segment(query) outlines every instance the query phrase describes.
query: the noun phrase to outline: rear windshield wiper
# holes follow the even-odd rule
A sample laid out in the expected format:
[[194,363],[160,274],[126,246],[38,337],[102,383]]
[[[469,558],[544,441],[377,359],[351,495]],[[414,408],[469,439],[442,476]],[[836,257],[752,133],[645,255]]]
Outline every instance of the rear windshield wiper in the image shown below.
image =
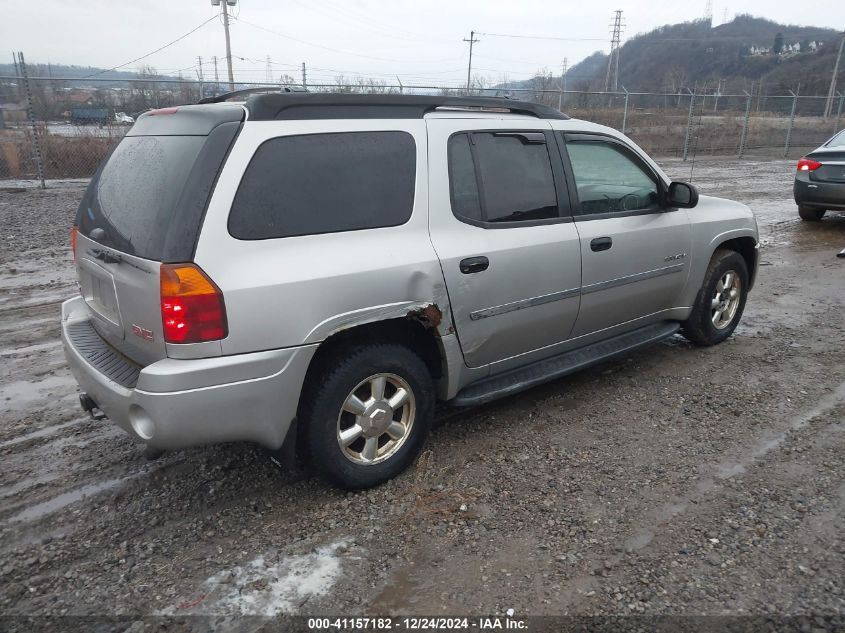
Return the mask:
[[100,249],[95,248],[88,251],[94,258],[102,261],[105,263],[121,263],[123,258],[119,255]]

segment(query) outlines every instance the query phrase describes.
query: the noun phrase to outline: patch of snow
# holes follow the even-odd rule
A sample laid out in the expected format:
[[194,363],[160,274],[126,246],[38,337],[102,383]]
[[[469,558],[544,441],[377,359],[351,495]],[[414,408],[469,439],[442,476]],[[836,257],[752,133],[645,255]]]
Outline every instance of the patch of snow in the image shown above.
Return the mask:
[[[248,563],[215,574],[205,582],[207,591],[204,599],[188,612],[195,614],[233,616],[245,615],[272,617],[281,613],[294,613],[311,597],[327,595],[341,574],[341,561],[339,555],[346,547],[346,541],[339,541],[332,544],[320,547],[308,554],[284,556],[277,554],[260,555]],[[186,613],[183,607],[178,613]]]

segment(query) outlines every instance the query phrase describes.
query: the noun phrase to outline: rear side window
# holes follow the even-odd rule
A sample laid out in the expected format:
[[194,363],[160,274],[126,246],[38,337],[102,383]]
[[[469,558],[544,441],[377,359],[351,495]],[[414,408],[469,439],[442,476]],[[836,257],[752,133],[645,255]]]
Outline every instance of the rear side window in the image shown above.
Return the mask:
[[206,140],[206,136],[127,136],[118,144],[97,178],[93,180],[80,207],[77,220],[80,232],[88,237],[94,229],[100,228],[105,233],[96,240],[128,254],[161,261],[164,247],[177,205],[191,170]]
[[487,223],[530,221],[559,218],[557,196],[550,158],[543,134],[538,132],[474,132],[452,136],[449,141],[449,162],[451,194],[453,211],[459,218]]
[[413,209],[416,169],[416,151],[413,137],[404,131],[331,133],[281,137],[266,141],[257,150],[245,172],[233,202],[228,222],[229,232],[235,238],[249,240],[287,237],[395,226],[408,222]]

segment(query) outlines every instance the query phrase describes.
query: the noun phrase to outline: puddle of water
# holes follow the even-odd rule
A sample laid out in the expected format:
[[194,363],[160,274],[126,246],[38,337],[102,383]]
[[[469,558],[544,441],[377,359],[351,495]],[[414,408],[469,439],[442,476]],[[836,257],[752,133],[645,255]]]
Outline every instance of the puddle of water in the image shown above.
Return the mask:
[[626,550],[633,551],[639,550],[651,543],[655,535],[651,530],[645,529],[640,529],[632,536],[626,540],[624,546]]
[[60,510],[70,505],[86,498],[108,490],[114,489],[138,475],[117,478],[86,485],[59,495],[41,503],[28,507],[10,518],[7,522],[27,522],[36,520]]
[[33,477],[24,478],[9,486],[0,487],[0,498],[5,498],[10,497],[20,492],[44,483],[49,483],[58,479],[62,476],[61,473],[53,472],[54,473],[43,474]]
[[43,343],[35,344],[22,347],[0,350],[0,356],[11,356],[44,350],[60,348],[62,344],[60,340],[56,340]]
[[68,398],[76,398],[76,384],[70,373],[66,375],[57,375],[49,376],[38,382],[28,381],[17,381],[5,384],[0,389],[0,402],[8,411],[24,411],[33,408],[34,404],[48,400],[53,404]]
[[14,438],[0,443],[0,449],[15,445],[35,439],[50,436],[66,428],[77,425],[89,419],[87,418],[80,418],[60,424],[49,426]]
[[219,572],[205,582],[204,596],[201,602],[195,605],[188,601],[168,610],[164,614],[239,616],[258,616],[273,617],[278,614],[296,612],[311,596],[323,596],[329,592],[341,573],[340,550],[345,549],[346,542],[339,541],[304,555],[280,556],[274,553],[259,556],[247,564]]
[[[835,390],[820,400],[817,405],[805,413],[793,418],[784,430],[770,433],[762,437],[746,452],[745,456],[737,459],[723,461],[714,467],[714,477],[718,479],[727,479],[744,474],[748,466],[752,461],[760,458],[779,446],[786,438],[788,433],[801,429],[814,419],[828,412],[845,400],[845,383],[841,383]],[[699,492],[705,492],[715,487],[715,481],[711,478],[705,478],[699,482],[698,487]]]

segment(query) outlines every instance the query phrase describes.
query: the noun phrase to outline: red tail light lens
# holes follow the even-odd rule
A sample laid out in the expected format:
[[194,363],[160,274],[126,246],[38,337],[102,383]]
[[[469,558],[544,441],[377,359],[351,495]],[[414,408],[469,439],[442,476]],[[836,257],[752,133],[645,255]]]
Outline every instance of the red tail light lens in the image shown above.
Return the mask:
[[228,334],[225,306],[222,293],[199,267],[193,264],[162,264],[160,271],[160,293],[164,340],[169,343],[179,343],[184,344],[210,341],[225,338]]
[[811,159],[803,158],[798,161],[797,166],[797,171],[813,171],[817,169],[822,166],[822,163]]
[[75,258],[77,242],[78,229],[76,225],[73,225],[71,232],[71,236],[72,254],[75,262]]

